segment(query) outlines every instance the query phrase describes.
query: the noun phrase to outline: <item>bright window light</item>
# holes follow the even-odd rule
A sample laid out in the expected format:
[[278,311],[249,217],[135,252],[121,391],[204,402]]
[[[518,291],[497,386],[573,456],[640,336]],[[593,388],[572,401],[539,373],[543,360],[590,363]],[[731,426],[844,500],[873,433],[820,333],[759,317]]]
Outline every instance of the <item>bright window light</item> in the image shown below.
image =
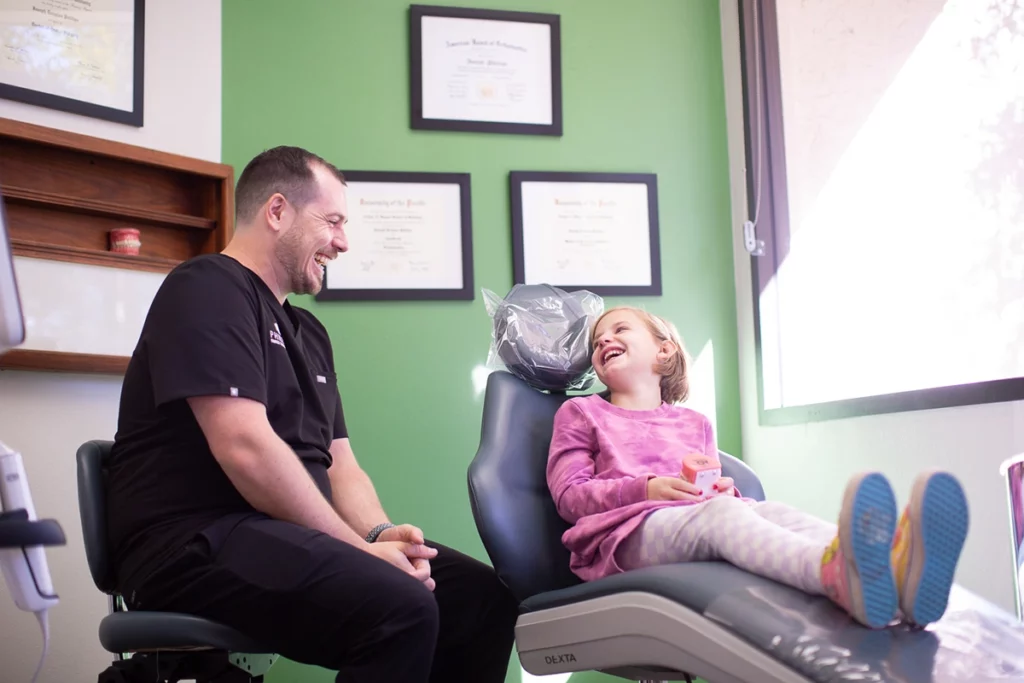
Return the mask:
[[788,252],[759,299],[765,408],[796,406],[1024,376],[1024,3],[1017,0],[859,0],[855,2],[777,0],[789,229]]

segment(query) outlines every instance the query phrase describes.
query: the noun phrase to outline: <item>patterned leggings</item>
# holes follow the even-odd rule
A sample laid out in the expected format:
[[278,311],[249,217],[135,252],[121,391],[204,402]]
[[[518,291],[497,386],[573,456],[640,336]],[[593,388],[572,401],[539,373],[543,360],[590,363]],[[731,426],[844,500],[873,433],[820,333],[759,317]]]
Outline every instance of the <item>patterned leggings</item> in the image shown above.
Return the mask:
[[821,562],[825,548],[836,536],[837,526],[776,501],[758,502],[723,496],[694,505],[662,508],[649,515],[643,524],[619,545],[615,559],[624,570],[678,562],[724,560],[745,570],[814,594],[822,594]]

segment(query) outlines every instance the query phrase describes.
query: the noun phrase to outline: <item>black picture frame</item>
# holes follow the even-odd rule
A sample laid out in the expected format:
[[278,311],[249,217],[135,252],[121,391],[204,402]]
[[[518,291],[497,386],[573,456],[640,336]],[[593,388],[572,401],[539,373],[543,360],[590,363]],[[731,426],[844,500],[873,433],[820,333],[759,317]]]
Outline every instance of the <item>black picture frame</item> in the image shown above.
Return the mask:
[[[555,14],[426,5],[411,5],[409,9],[409,23],[411,128],[421,130],[557,136],[563,135],[560,16]],[[547,24],[550,28],[551,84],[551,124],[543,124],[508,121],[493,121],[437,118],[424,116],[424,105],[422,21],[424,17],[472,19],[521,23]]]
[[631,285],[602,284],[600,277],[596,275],[592,283],[564,283],[553,281],[543,283],[569,291],[587,290],[601,296],[662,296],[662,278],[660,258],[660,237],[657,182],[657,176],[653,173],[625,173],[514,171],[509,174],[514,284],[526,284],[527,258],[525,251],[525,230],[529,229],[524,223],[523,184],[530,182],[581,184],[604,183],[637,184],[646,186],[650,269],[650,284]]
[[0,82],[0,98],[36,106],[83,116],[139,127],[144,126],[144,75],[145,53],[145,8],[146,0],[134,0],[132,79],[132,107],[130,111],[5,83]]
[[[461,288],[331,288],[329,274],[330,266],[325,274],[323,285],[315,300],[329,302],[348,301],[471,301],[475,299],[471,203],[471,176],[466,173],[384,171],[342,171],[349,187],[357,183],[445,184],[459,186],[459,232],[461,253],[458,258],[461,269]],[[339,254],[335,262],[338,267],[346,267],[345,260],[351,253]],[[350,191],[349,203],[351,215],[352,198]]]

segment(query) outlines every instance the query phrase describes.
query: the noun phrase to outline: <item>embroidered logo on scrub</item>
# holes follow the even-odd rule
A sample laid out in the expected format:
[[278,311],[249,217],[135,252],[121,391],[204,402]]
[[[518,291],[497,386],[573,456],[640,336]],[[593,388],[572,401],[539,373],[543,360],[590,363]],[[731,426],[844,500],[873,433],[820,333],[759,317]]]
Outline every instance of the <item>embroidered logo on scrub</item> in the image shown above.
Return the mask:
[[286,348],[278,325],[275,321],[274,325],[274,329],[270,331],[270,342],[273,344],[277,344],[284,348]]

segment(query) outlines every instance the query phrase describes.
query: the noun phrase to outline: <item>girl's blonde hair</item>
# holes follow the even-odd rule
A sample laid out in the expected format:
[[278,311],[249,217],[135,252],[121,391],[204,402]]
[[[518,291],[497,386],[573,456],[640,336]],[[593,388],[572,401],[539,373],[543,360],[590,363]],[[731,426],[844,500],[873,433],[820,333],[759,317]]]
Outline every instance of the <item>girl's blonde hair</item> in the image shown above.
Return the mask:
[[662,376],[660,383],[662,401],[669,403],[676,403],[686,400],[689,394],[688,363],[687,353],[676,327],[670,322],[661,317],[639,308],[628,306],[618,306],[605,311],[595,323],[591,331],[591,343],[594,344],[598,325],[605,316],[617,311],[630,311],[644,322],[650,332],[659,343],[668,341],[675,345],[677,351],[669,356],[667,360],[654,366],[655,371]]

